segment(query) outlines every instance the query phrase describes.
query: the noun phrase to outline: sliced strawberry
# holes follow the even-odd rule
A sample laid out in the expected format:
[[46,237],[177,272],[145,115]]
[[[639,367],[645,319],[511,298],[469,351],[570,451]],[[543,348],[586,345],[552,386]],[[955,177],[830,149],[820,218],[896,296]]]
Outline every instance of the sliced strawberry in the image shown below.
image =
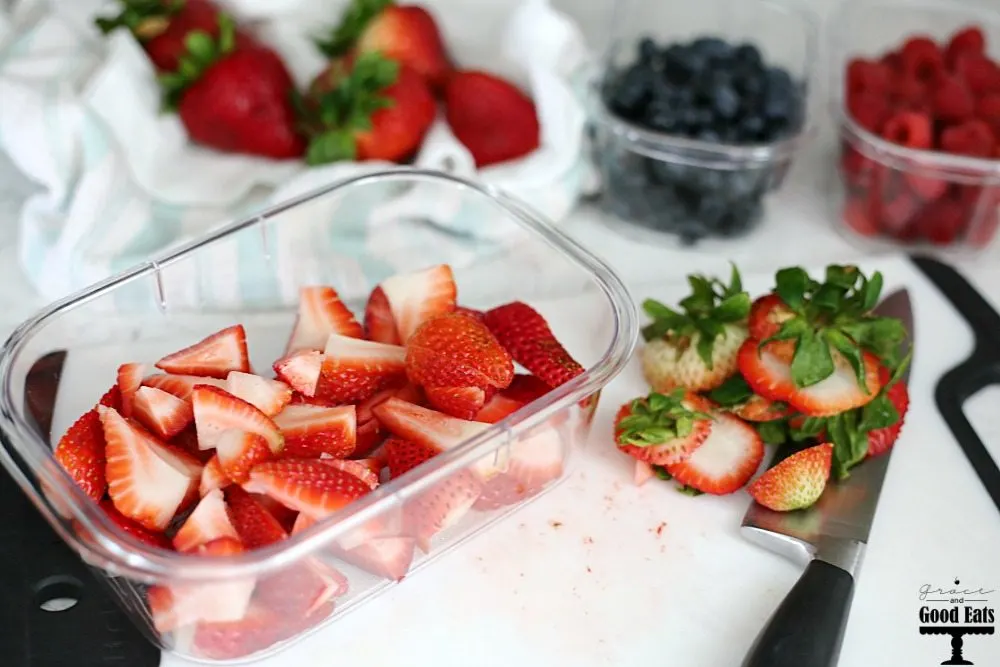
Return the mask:
[[194,387],[198,385],[206,385],[218,387],[224,389],[226,385],[225,381],[220,379],[190,375],[156,374],[143,379],[143,385],[162,390],[186,401],[190,401]]
[[115,409],[100,406],[98,410],[106,441],[108,490],[115,507],[125,516],[152,530],[163,531],[178,511],[191,497],[196,496],[203,467],[198,461],[183,451],[169,447],[124,418]]
[[762,341],[772,337],[777,334],[784,322],[794,317],[794,314],[777,294],[769,293],[755,300],[751,306],[748,321],[748,328],[750,337]]
[[266,507],[253,496],[238,486],[231,486],[225,489],[224,494],[227,515],[230,522],[245,547],[251,550],[267,546],[288,538],[288,533]]
[[347,457],[354,451],[356,439],[356,411],[354,405],[342,406],[333,408],[309,405],[290,405],[274,418],[285,439],[284,456],[288,458],[315,458],[325,453],[337,459]]
[[624,404],[616,415],[614,431],[616,444],[622,452],[651,464],[664,466],[681,461],[699,448],[710,435],[712,421],[707,413],[710,408],[706,400],[693,393],[678,390],[669,395],[653,393],[646,397]]
[[[396,436],[439,452],[459,446],[487,429],[489,425],[455,418],[395,398],[391,399],[372,409],[381,424]],[[474,464],[474,468],[485,481],[502,471],[502,462],[497,461],[498,454],[491,454]]]
[[251,372],[245,331],[242,325],[236,325],[215,333],[191,346],[164,357],[156,363],[156,367],[168,373],[202,376],[223,379],[232,371]]
[[216,443],[216,451],[220,467],[227,478],[236,484],[242,484],[248,480],[250,470],[256,465],[273,458],[273,454],[266,440],[259,435],[234,429],[222,432]]
[[251,496],[272,515],[285,530],[290,533],[298,515],[296,511],[284,506],[279,502],[264,494],[260,494],[252,493]]
[[543,316],[523,302],[513,302],[493,309],[485,313],[483,321],[500,343],[511,355],[516,362],[550,386],[554,388],[583,373],[583,367],[571,357],[559,342]]
[[780,347],[779,343],[769,343],[761,347],[758,340],[750,338],[743,343],[738,354],[738,367],[741,374],[755,394],[771,401],[787,402],[792,393],[797,390],[792,379],[789,361],[776,354]]
[[193,420],[193,413],[191,405],[187,402],[165,391],[147,386],[142,386],[135,391],[132,401],[132,409],[134,418],[162,439],[169,440],[185,429]]
[[325,616],[333,611],[333,600],[346,594],[349,588],[347,578],[336,569],[314,558],[305,558],[290,565],[281,571],[263,578],[259,581],[256,598],[264,606],[285,616],[293,618],[309,617],[321,614]]
[[217,489],[205,495],[174,536],[173,545],[176,550],[183,552],[188,552],[213,541],[224,537],[240,539],[228,517],[222,491]]
[[636,486],[641,486],[654,477],[655,477],[655,472],[651,464],[640,460],[635,461],[634,475],[633,479]]
[[218,388],[209,386],[196,386],[192,392],[192,402],[200,449],[213,449],[224,430],[234,429],[257,434],[264,438],[273,452],[278,455],[283,449],[284,439],[277,425],[256,407]]
[[286,383],[296,392],[307,397],[315,397],[316,390],[324,360],[324,356],[321,352],[313,350],[303,350],[279,360],[273,365],[273,369],[279,379]]
[[60,440],[55,449],[54,454],[56,460],[66,471],[79,488],[93,500],[100,501],[108,487],[105,474],[106,461],[105,454],[105,438],[97,408],[82,415],[67,431]]
[[[869,444],[867,457],[879,456],[892,448],[898,438],[904,424],[909,405],[909,397],[907,385],[903,382],[897,381],[885,390],[885,394],[899,415],[899,419],[892,425],[879,429],[868,431],[868,440]],[[884,367],[880,367],[880,379],[883,385],[891,381],[891,373]]]
[[249,482],[243,485],[247,491],[266,494],[288,507],[318,519],[325,517],[370,492],[370,487],[355,476],[315,460],[293,460],[271,461],[258,465],[251,472]]
[[406,503],[405,512],[408,529],[416,540],[417,546],[425,553],[429,552],[432,538],[440,532],[455,525],[463,518],[479,497],[482,490],[483,484],[478,475],[469,470],[461,470],[436,483]]
[[228,486],[232,483],[223,470],[217,454],[212,456],[203,468],[199,483],[199,494],[203,497],[212,491],[218,489],[222,489]]
[[484,312],[479,310],[463,306],[456,306],[454,312],[471,317],[476,320],[482,322],[484,317]]
[[121,397],[121,412],[124,417],[132,417],[132,403],[133,397],[142,383],[145,373],[146,365],[138,363],[129,363],[121,365],[117,372],[117,385],[120,391]]
[[379,476],[378,472],[373,470],[371,466],[362,461],[331,459],[322,458],[321,461],[326,464],[353,475],[365,483],[373,490],[379,485]]
[[775,511],[788,511],[809,508],[821,497],[831,472],[833,445],[824,443],[796,453],[786,458],[764,473],[746,489],[756,502]]
[[792,412],[791,408],[786,404],[772,401],[755,394],[745,402],[730,408],[731,412],[746,421],[755,422],[764,422],[776,420],[789,416]]
[[315,393],[316,397],[333,404],[355,403],[369,398],[381,390],[401,381],[405,377],[406,363],[406,350],[402,347],[334,335],[329,338],[325,349],[320,378]]
[[465,387],[423,387],[424,393],[429,403],[437,409],[449,415],[461,418],[472,418],[483,408],[486,401],[486,394],[483,389],[467,386]]
[[356,458],[369,456],[373,452],[383,443],[387,434],[372,412],[372,408],[394,396],[412,403],[419,404],[423,398],[419,389],[414,385],[407,383],[399,387],[393,387],[379,392],[368,399],[358,404],[356,412],[357,429],[355,450],[351,455]]
[[309,286],[300,289],[299,309],[295,325],[286,349],[286,356],[302,350],[322,350],[331,334],[337,334],[349,337],[360,338],[364,335],[363,329],[332,287],[324,286]]
[[288,637],[287,621],[278,614],[262,605],[252,604],[243,618],[227,622],[200,622],[190,630],[180,635],[175,643],[174,650],[193,657],[211,660],[235,660],[245,658],[259,652]]
[[418,271],[393,276],[382,282],[381,286],[389,305],[399,336],[399,340],[405,343],[421,324],[432,318],[452,312],[456,306],[457,290],[451,268],[446,263]]
[[[369,522],[343,540],[336,550],[337,555],[346,562],[377,576],[397,581],[405,577],[414,557],[417,542],[413,537],[398,535],[392,526],[393,521],[382,517]],[[303,531],[315,524],[315,520],[304,514],[300,514],[292,531],[293,535]]]
[[514,413],[526,405],[524,402],[511,398],[501,391],[496,393],[473,417],[473,421],[492,424],[502,420]]
[[138,523],[122,515],[115,507],[110,499],[105,499],[100,502],[101,507],[107,515],[122,531],[141,542],[156,547],[169,550],[173,549],[171,542],[162,534],[148,530]]
[[364,326],[367,339],[371,341],[400,346],[401,342],[389,302],[381,286],[377,286],[370,295],[365,309]]
[[233,371],[227,376],[225,389],[229,393],[253,405],[266,415],[272,417],[277,414],[291,401],[292,389],[283,382],[237,371]]
[[473,506],[477,510],[486,511],[516,504],[528,499],[543,491],[547,485],[561,477],[564,467],[564,455],[559,433],[554,429],[544,429],[538,433],[526,436],[515,442],[511,447],[508,469],[505,473],[495,477],[485,484],[479,498]]
[[744,486],[756,472],[763,460],[764,447],[756,429],[732,415],[722,412],[715,414],[709,435],[703,443],[682,461],[665,466],[674,479],[680,483],[700,491],[716,495],[725,495],[733,492]]
[[440,451],[438,448],[398,437],[391,437],[382,445],[387,457],[390,478],[395,479],[437,455]]

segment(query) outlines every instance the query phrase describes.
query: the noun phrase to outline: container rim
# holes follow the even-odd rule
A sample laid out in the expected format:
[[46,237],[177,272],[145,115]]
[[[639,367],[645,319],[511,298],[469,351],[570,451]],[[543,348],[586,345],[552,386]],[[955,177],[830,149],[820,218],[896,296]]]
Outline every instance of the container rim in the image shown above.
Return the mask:
[[827,28],[829,43],[837,46],[831,49],[831,73],[829,103],[830,111],[838,125],[867,144],[866,149],[879,159],[887,158],[894,163],[917,163],[926,169],[939,169],[945,171],[963,172],[968,176],[1000,176],[1000,159],[990,159],[948,154],[942,152],[908,148],[888,141],[858,124],[846,110],[843,88],[843,71],[851,55],[844,47],[839,36],[844,34],[845,25],[851,13],[858,10],[869,11],[881,8],[903,7],[907,10],[916,10],[941,13],[948,12],[959,13],[972,19],[977,18],[991,22],[1000,30],[1000,12],[983,7],[970,6],[949,0],[918,0],[914,2],[899,0],[844,0],[831,14]]
[[[600,67],[594,67],[589,74],[587,95],[592,118],[608,129],[613,134],[632,144],[635,151],[651,158],[666,159],[694,166],[736,169],[751,165],[762,165],[791,158],[803,142],[814,134],[817,127],[815,114],[810,112],[818,66],[820,21],[816,12],[800,3],[793,3],[782,0],[753,0],[758,4],[800,18],[805,33],[806,49],[805,63],[801,77],[805,92],[803,103],[803,122],[796,133],[772,142],[756,144],[737,144],[707,141],[679,136],[648,129],[619,117],[608,109],[600,89],[614,55],[622,46],[622,38],[612,39],[599,60]],[[618,4],[614,12],[614,22],[619,22],[627,11]]]
[[[254,576],[281,569],[333,542],[451,474],[541,426],[556,413],[600,390],[625,367],[634,349],[638,333],[638,316],[629,290],[609,265],[559,230],[532,208],[493,186],[439,171],[401,166],[343,178],[208,233],[48,305],[17,327],[0,348],[0,462],[61,538],[88,563],[113,573],[143,580],[202,581]],[[613,318],[611,342],[590,369],[529,405],[429,461],[424,470],[415,470],[385,484],[338,512],[338,520],[326,520],[282,542],[236,556],[210,559],[151,547],[126,534],[76,485],[54,459],[50,448],[21,414],[13,398],[12,360],[22,351],[35,329],[55,317],[104,295],[119,286],[155,272],[194,251],[297,206],[345,188],[388,180],[448,183],[493,201],[518,225],[543,240],[589,274],[609,302]],[[37,479],[37,488],[11,454],[17,453]],[[78,525],[72,530],[65,524],[71,520]]]

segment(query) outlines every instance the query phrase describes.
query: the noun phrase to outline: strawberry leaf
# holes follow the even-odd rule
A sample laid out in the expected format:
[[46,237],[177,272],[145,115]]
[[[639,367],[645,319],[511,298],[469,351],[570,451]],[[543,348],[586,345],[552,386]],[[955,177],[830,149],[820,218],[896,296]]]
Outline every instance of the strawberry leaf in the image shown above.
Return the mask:
[[170,73],[164,73],[158,76],[158,81],[163,91],[163,104],[166,109],[175,109],[185,91],[222,58],[231,53],[235,43],[236,24],[230,15],[221,12],[218,17],[219,36],[214,40],[208,33],[199,30],[191,31],[185,38],[186,53],[179,58],[177,71]]
[[785,443],[789,436],[787,422],[784,420],[774,420],[766,422],[759,422],[754,425],[757,431],[764,443],[774,445],[780,445]]
[[754,393],[743,376],[738,373],[726,380],[723,384],[707,393],[708,398],[719,405],[725,407],[732,407],[744,404],[752,398]]
[[657,465],[653,465],[652,468],[655,475],[661,480],[668,481],[672,479],[672,475],[662,466]]
[[689,496],[696,497],[702,495],[704,492],[689,486],[685,485],[681,485],[676,487],[678,492]]
[[847,359],[854,371],[860,385],[867,391],[867,384],[865,376],[865,370],[862,352],[861,348],[840,331],[833,329],[824,330],[824,340]]
[[833,374],[834,370],[834,364],[830,349],[826,341],[811,330],[807,330],[799,336],[795,352],[791,364],[791,375],[796,387],[803,388],[814,385]]
[[689,409],[683,403],[685,393],[683,389],[678,389],[670,394],[650,393],[647,397],[633,400],[630,406],[630,414],[620,420],[617,426],[617,440],[620,444],[644,447],[659,445],[679,437],[685,437],[691,433],[695,420],[711,418],[707,414]]
[[148,40],[161,34],[169,25],[170,17],[179,12],[184,6],[184,0],[122,0],[123,9],[115,17],[97,17],[94,22],[103,34],[108,34],[120,27],[128,28],[139,40]]
[[306,154],[306,162],[310,165],[320,165],[338,161],[353,160],[356,155],[356,143],[351,133],[333,130],[312,138],[309,143]]
[[809,287],[811,280],[805,270],[798,267],[780,269],[776,275],[776,292],[790,309],[797,312],[802,308],[806,292]]
[[343,55],[349,51],[371,21],[387,7],[393,4],[393,0],[353,0],[344,12],[338,25],[327,38],[314,40],[317,47],[323,54],[331,58]]

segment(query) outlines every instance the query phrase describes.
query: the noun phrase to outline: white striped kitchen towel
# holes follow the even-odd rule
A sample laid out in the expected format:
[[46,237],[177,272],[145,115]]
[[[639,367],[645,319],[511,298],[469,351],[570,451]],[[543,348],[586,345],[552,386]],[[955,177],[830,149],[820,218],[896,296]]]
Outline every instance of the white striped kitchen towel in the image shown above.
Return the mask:
[[[54,300],[140,263],[168,248],[296,195],[384,165],[347,163],[309,169],[296,162],[280,162],[218,153],[189,144],[178,118],[158,112],[159,99],[152,68],[134,39],[123,29],[104,39],[93,26],[93,16],[116,5],[94,0],[16,0],[0,19],[0,145],[24,173],[44,188],[23,207],[19,222],[19,254],[25,272],[44,296]],[[573,78],[587,56],[578,28],[543,0],[519,0],[504,12],[505,31],[489,30],[493,24],[469,13],[468,3],[430,0],[457,61],[468,67],[484,66],[519,81],[536,99],[543,130],[542,148],[522,160],[477,171],[470,156],[439,120],[417,160],[419,166],[451,171],[496,186],[557,221],[564,217],[593,180],[581,141],[585,115]],[[303,263],[292,250],[304,242],[290,226],[277,226],[269,242],[274,274],[264,282],[241,279],[260,270],[260,249],[251,243],[226,245],[215,257],[207,252],[185,276],[191,283],[176,293],[191,303],[249,304],[283,293],[282,276],[293,275],[282,262]],[[309,38],[338,17],[343,3],[324,0],[230,0],[223,3],[241,20],[252,20],[260,36],[280,51],[300,84],[323,66]],[[397,268],[400,263],[368,242],[373,223],[399,210],[399,202],[369,196],[351,200],[351,214],[338,221],[337,239],[309,239],[310,256],[337,258],[339,284],[366,284]],[[461,252],[490,247],[496,240],[476,217],[445,201],[423,202],[405,214],[427,217],[443,230],[438,248],[448,248],[448,236],[462,236]],[[392,246],[400,248],[425,241],[397,237],[425,231],[398,226]],[[297,279],[308,279],[302,266],[295,266]],[[320,279],[331,279],[328,262]]]

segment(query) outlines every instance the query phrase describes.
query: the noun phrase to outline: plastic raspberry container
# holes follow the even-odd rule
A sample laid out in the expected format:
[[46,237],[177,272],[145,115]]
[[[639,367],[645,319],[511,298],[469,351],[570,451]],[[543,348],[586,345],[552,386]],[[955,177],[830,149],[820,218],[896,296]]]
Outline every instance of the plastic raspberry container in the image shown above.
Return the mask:
[[[837,227],[852,241],[867,249],[881,251],[902,246],[913,251],[951,250],[976,253],[993,243],[1000,220],[1000,152],[977,157],[946,152],[938,144],[922,149],[887,140],[885,126],[876,134],[866,116],[874,111],[857,96],[852,97],[855,109],[848,109],[848,66],[858,59],[879,60],[892,52],[898,53],[908,38],[926,36],[946,47],[952,35],[972,25],[981,29],[986,41],[986,56],[1000,64],[1000,13],[951,2],[904,2],[900,0],[849,0],[832,15],[829,23],[831,112],[837,132],[836,178],[844,194],[835,200]],[[945,105],[949,114],[956,103],[955,92],[942,89],[941,100],[927,100],[929,96],[914,98],[913,111],[919,116],[936,117],[927,104]],[[903,116],[891,132],[900,131],[904,137],[921,123]],[[942,120],[932,121],[932,132],[940,137]],[[908,84],[902,81],[892,84],[901,87]],[[891,113],[899,118],[899,108]]]
[[[0,365],[0,461],[59,536],[103,579],[123,610],[156,646],[180,657],[208,664],[241,663],[275,654],[398,585],[405,586],[421,569],[557,486],[572,473],[574,461],[588,437],[601,389],[625,367],[637,339],[637,313],[625,285],[607,266],[519,202],[479,184],[433,172],[400,168],[341,181],[224,227],[196,241],[130,269],[52,305],[21,325],[4,344]],[[324,521],[275,545],[233,556],[209,558],[152,548],[127,535],[73,483],[53,458],[52,449],[66,429],[114,383],[117,365],[126,361],[150,361],[236,322],[245,326],[254,369],[263,374],[281,353],[293,324],[301,285],[332,284],[355,313],[361,313],[371,288],[390,275],[446,261],[453,268],[461,305],[484,309],[514,300],[526,301],[547,318],[554,332],[586,371],[464,443],[368,494]],[[474,506],[458,523],[435,536],[426,553],[417,548],[401,582],[359,565],[358,547],[396,545],[410,537],[401,519],[405,507],[437,484],[485,460],[500,466],[510,451],[531,439],[559,449],[563,472],[511,504]],[[254,586],[249,613],[226,627],[189,623],[161,632],[154,624],[149,603],[153,590],[223,595],[248,583]],[[305,613],[290,615],[285,606],[295,601],[280,593],[319,567],[332,587]],[[453,232],[434,219],[420,202],[444,203],[449,217],[457,210],[482,224],[489,240]],[[46,359],[59,350],[67,353],[56,393],[50,400],[35,383]],[[342,223],[378,205],[385,212],[361,239],[346,235]],[[54,412],[50,436],[39,427],[33,408]],[[234,265],[236,256],[252,261]]]
[[[589,74],[588,111],[593,131],[593,159],[600,174],[601,190],[598,201],[613,229],[638,241],[687,246],[705,242],[737,241],[753,233],[765,219],[769,200],[780,190],[801,148],[815,131],[815,70],[817,63],[818,19],[801,3],[772,0],[707,0],[691,3],[620,0],[614,4],[609,41]],[[796,88],[797,118],[787,130],[769,141],[726,138],[727,123],[715,118],[711,130],[724,133],[709,141],[682,133],[654,130],[650,124],[623,117],[609,103],[609,89],[635,62],[640,41],[650,37],[661,50],[704,37],[721,38],[734,47],[749,45],[756,47],[766,68],[784,69]],[[703,77],[701,83],[711,96],[711,83]],[[705,99],[693,103],[697,106],[711,104]],[[741,108],[739,119],[749,113]],[[748,95],[741,93],[741,106]]]

